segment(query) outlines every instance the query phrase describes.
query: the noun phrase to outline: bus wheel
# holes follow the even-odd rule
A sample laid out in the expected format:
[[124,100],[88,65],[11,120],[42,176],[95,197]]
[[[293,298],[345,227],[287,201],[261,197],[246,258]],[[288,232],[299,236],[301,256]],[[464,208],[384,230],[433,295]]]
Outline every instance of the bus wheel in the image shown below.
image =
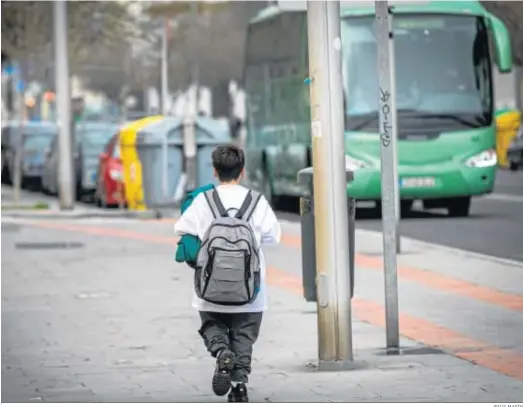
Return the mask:
[[517,171],[518,169],[518,165],[519,167],[518,163],[511,161],[510,161],[509,165],[509,169],[512,171]]
[[448,205],[447,204],[448,214],[451,217],[466,217],[470,215],[471,197],[466,197],[464,198],[456,198],[450,199]]
[[262,192],[264,196],[271,206],[272,206],[274,210],[278,204],[277,199],[278,198],[274,196],[272,187],[269,176],[268,175],[266,171],[265,171],[263,175],[262,184]]
[[413,200],[401,200],[400,203],[400,211],[401,217],[408,217],[412,211],[413,206],[414,202]]

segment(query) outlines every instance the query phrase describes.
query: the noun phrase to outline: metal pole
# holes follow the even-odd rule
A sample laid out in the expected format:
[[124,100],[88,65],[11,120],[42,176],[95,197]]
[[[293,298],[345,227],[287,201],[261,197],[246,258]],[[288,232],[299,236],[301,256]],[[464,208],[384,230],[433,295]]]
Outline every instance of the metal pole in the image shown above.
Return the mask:
[[[395,61],[394,35],[389,36],[390,62],[390,74],[391,92],[390,105],[393,125],[392,128],[392,138],[397,141],[392,144],[394,160],[394,177],[395,181],[394,185],[395,189],[396,205],[396,253],[401,254],[401,233],[400,229],[401,211],[400,188],[398,172],[398,135],[396,97],[396,84]],[[391,11],[390,16],[390,25],[392,28],[393,17]]]
[[520,66],[515,66],[514,71],[516,83],[515,90],[516,88],[516,106],[519,111],[523,111],[523,68]]
[[188,191],[194,190],[197,186],[197,152],[196,133],[194,116],[187,116],[184,118],[183,147],[185,162],[185,173],[187,178],[186,189]]
[[[183,129],[183,146],[185,170],[183,180],[186,181],[185,186],[185,191],[190,191],[196,188],[198,183],[197,158],[197,153],[198,149],[196,137],[196,118],[198,113],[199,87],[199,66],[197,53],[198,49],[194,49],[192,55],[192,64],[191,81],[187,95],[187,102],[184,110]],[[192,17],[195,24],[199,24],[198,15],[198,6],[197,2],[191,2],[191,9]]]
[[21,73],[19,64],[13,61],[12,72],[13,98],[14,116],[17,121],[17,132],[15,133],[14,152],[14,162],[12,178],[13,182],[13,191],[14,205],[17,206],[20,204],[20,198],[22,183],[22,170],[23,160],[24,138],[23,124],[24,120],[23,114],[24,106],[24,102]]
[[[162,69],[161,74],[162,78],[161,83],[161,99],[162,113],[165,117],[168,113],[167,111],[168,89],[168,34],[169,22],[166,17],[164,20],[164,26],[162,38]],[[162,193],[164,202],[168,202],[168,146],[167,137],[164,137],[162,141]]]
[[162,114],[167,115],[168,86],[168,32],[169,22],[167,18],[164,18],[164,28],[162,32],[162,41],[161,64],[161,100]]
[[396,210],[397,202],[396,194],[397,188],[397,179],[394,154],[395,145],[397,141],[395,137],[396,127],[395,115],[392,111],[395,106],[391,75],[391,43],[388,38],[393,35],[391,28],[391,19],[387,1],[375,1],[377,45],[378,49],[378,69],[380,90],[379,97],[380,108],[379,115],[379,126],[381,145],[381,183],[382,205],[385,282],[386,330],[387,352],[396,354],[399,350],[398,290],[397,285],[397,267],[396,246],[397,234],[396,230],[397,222]]
[[[199,83],[200,77],[199,56],[198,52],[200,47],[194,47],[193,54],[193,58],[192,75],[192,84],[195,88],[195,94],[193,102],[193,111],[194,115],[197,115],[199,110]],[[198,8],[198,2],[191,2],[191,11],[193,15],[195,26],[200,27],[200,24]]]
[[59,160],[58,164],[59,174],[59,190],[60,208],[63,210],[73,210],[75,201],[73,162],[73,156],[71,132],[70,80],[69,77],[68,54],[67,35],[67,5],[64,0],[54,1],[54,31],[55,53],[56,64],[55,65],[55,74],[57,109],[57,122],[59,129],[59,137],[58,141],[59,149]]
[[340,1],[307,1],[307,8],[309,59],[309,67],[311,82],[311,121],[313,156],[313,178],[316,245],[319,362],[320,368],[340,367],[353,360],[350,291],[348,225],[344,138],[344,122],[342,82],[340,25]]

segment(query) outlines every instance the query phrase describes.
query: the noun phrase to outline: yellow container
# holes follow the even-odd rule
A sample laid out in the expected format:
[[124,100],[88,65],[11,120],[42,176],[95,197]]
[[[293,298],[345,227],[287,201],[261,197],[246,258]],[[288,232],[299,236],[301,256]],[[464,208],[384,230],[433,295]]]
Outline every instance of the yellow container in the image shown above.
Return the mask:
[[144,118],[131,123],[124,127],[120,130],[119,139],[122,164],[122,171],[126,201],[130,210],[146,210],[143,194],[142,179],[142,169],[138,154],[136,147],[136,142],[137,132],[146,126],[162,119],[164,116],[158,115]]
[[496,150],[499,166],[504,167],[508,167],[507,150],[512,140],[516,135],[521,122],[521,115],[519,112],[511,110],[500,114],[496,117]]

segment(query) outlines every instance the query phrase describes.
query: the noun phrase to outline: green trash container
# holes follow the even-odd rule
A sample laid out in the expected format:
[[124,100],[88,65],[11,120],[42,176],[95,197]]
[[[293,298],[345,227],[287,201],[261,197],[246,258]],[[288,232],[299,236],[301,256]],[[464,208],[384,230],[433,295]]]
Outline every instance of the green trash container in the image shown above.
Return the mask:
[[[176,204],[175,193],[183,172],[183,124],[180,118],[173,117],[164,117],[163,119],[141,129],[137,134],[136,147],[142,168],[142,183],[145,205],[151,209],[166,207],[172,207]],[[164,190],[164,181],[166,185],[166,194]]]
[[[184,160],[183,144],[184,140],[184,122],[182,118],[166,116],[161,120],[141,129],[137,134],[136,147],[142,167],[142,179],[145,205],[150,209],[171,208],[179,203],[187,191],[183,190],[180,197],[180,188],[188,186],[182,182],[182,176],[186,170]],[[218,145],[232,142],[229,129],[228,123],[206,117],[196,117],[194,123],[196,147],[196,187],[216,182],[213,171],[211,155],[214,148]],[[163,191],[166,187],[167,194]]]
[[230,134],[230,130],[228,122],[224,122],[208,117],[197,117],[195,121],[195,125],[197,149],[197,186],[200,186],[216,182],[213,171],[211,155],[214,148],[221,144],[232,143],[233,140]]

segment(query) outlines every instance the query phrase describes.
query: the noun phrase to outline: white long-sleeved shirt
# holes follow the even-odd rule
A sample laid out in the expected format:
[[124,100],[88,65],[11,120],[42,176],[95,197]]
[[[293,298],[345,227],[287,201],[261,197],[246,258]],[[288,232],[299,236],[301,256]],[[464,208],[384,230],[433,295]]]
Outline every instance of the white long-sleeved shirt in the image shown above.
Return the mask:
[[[197,196],[189,207],[175,224],[174,229],[176,235],[190,234],[198,237],[202,241],[205,234],[214,219],[213,215],[203,193]],[[281,228],[275,214],[266,199],[262,196],[257,205],[250,220],[258,244],[279,244],[281,237]],[[261,274],[260,291],[255,301],[251,304],[240,306],[224,306],[210,303],[197,297],[196,293],[193,294],[192,306],[200,311],[227,313],[258,312],[267,311],[266,267],[263,253],[260,249],[260,270]],[[219,185],[217,189],[221,202],[230,215],[234,216],[241,206],[249,190],[241,185]]]

